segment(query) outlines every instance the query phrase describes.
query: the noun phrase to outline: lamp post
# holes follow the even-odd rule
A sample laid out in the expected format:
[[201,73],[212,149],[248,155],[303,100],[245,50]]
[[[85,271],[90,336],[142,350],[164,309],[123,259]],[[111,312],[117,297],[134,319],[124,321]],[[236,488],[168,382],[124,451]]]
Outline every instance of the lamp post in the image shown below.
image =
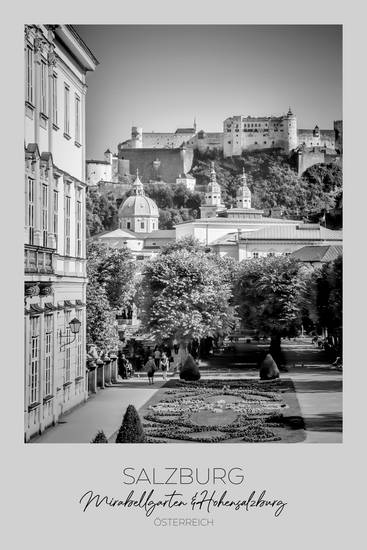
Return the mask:
[[[74,337],[70,342],[69,339],[70,336],[68,332],[65,334],[62,333],[61,328],[59,332],[60,347],[60,351],[67,345],[72,343],[75,341],[76,337],[80,330],[81,322],[76,317],[69,322],[70,333],[74,334]],[[65,343],[61,344],[61,339],[66,338],[68,339]]]

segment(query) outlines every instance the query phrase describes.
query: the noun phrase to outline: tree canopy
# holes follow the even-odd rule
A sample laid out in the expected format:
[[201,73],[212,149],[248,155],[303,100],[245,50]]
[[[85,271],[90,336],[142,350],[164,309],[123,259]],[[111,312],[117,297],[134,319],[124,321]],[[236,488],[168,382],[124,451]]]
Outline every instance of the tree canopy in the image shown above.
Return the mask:
[[91,242],[87,248],[87,274],[88,278],[87,291],[87,343],[96,345],[100,350],[110,347],[114,348],[117,342],[117,334],[114,310],[126,307],[132,302],[135,293],[134,280],[135,266],[130,252],[126,249],[110,249],[104,244],[97,242]]
[[267,336],[278,335],[288,335],[295,334],[301,325],[301,316],[300,295],[305,283],[304,279],[301,275],[301,264],[292,258],[285,256],[275,257],[248,260],[241,262],[235,289],[235,300],[238,307],[238,312],[246,328],[255,330]]
[[182,343],[186,343],[195,338],[210,336],[227,329],[234,320],[234,313],[229,304],[231,293],[230,283],[224,282],[217,264],[212,257],[201,250],[193,250],[177,249],[161,254],[146,265],[143,273],[142,284],[141,316],[144,329],[155,335],[158,340],[176,340]]

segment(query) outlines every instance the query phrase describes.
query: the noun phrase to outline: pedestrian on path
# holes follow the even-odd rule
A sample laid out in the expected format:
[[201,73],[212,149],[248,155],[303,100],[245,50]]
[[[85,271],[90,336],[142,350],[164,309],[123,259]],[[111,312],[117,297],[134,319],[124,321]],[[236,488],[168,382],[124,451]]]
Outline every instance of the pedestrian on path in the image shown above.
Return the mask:
[[156,369],[157,371],[160,367],[160,363],[161,353],[158,347],[159,346],[156,346],[154,352],[154,361],[155,363]]
[[156,365],[154,360],[152,356],[149,356],[149,358],[145,366],[145,369],[147,372],[149,384],[154,384],[154,374],[156,369]]
[[163,380],[167,381],[167,372],[169,368],[169,362],[168,358],[164,352],[162,353],[161,362],[161,367],[163,375]]

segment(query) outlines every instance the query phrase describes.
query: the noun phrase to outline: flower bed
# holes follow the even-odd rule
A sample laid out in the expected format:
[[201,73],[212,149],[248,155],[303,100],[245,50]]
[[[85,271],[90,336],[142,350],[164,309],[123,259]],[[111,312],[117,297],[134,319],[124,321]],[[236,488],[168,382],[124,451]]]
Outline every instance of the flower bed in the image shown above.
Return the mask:
[[290,389],[286,381],[277,381],[263,382],[240,380],[233,380],[223,383],[223,380],[202,380],[190,383],[173,380],[168,383],[163,396],[146,407],[143,414],[144,430],[149,442],[188,441],[192,442],[215,443],[226,441],[266,442],[282,440],[275,428],[281,426],[282,413],[287,406],[282,396],[283,392]]

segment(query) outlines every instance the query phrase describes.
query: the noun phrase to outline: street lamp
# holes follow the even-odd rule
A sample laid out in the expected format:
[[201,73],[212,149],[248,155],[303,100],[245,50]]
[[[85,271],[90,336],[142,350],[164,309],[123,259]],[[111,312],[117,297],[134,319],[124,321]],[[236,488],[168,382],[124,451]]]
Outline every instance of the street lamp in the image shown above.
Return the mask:
[[68,339],[70,336],[68,330],[66,334],[62,334],[61,328],[59,332],[60,346],[60,351],[61,351],[63,347],[74,342],[76,338],[76,336],[79,332],[80,330],[81,322],[76,317],[69,322],[69,326],[70,332],[75,335],[74,336],[73,340],[69,341],[70,340],[67,341],[63,344],[61,344],[61,338],[66,338]]

